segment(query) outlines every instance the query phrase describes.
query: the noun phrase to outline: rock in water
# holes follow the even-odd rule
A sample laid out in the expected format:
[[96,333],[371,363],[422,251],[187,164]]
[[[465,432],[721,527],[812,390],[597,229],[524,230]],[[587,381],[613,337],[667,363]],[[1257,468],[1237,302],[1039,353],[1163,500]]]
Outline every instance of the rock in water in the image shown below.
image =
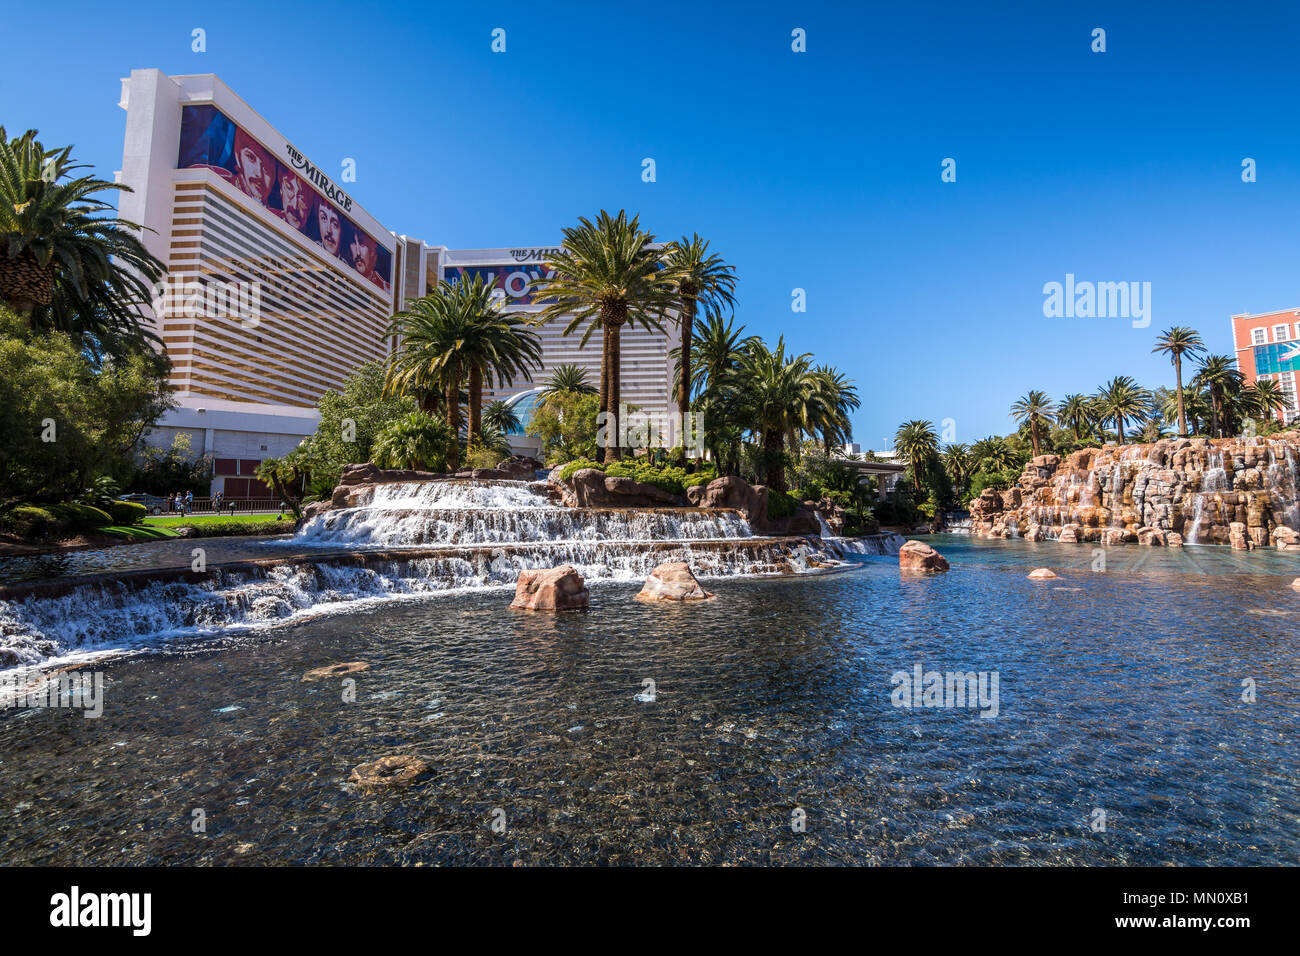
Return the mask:
[[553,569],[523,571],[518,578],[515,597],[510,607],[518,609],[553,611],[587,608],[589,604],[589,594],[582,577],[573,566],[565,564]]
[[371,762],[359,765],[352,770],[350,780],[368,791],[409,786],[416,779],[430,769],[430,763],[422,757],[403,755],[392,755],[379,758]]
[[1038,568],[1029,573],[1028,578],[1033,579],[1055,579],[1060,577],[1048,568]]
[[949,571],[949,563],[936,551],[929,545],[919,541],[909,540],[899,550],[900,570],[929,573],[944,572]]
[[1292,582],[1290,586],[1294,590],[1300,591],[1300,578],[1295,578]]
[[304,674],[302,681],[307,682],[332,679],[370,670],[370,664],[363,662],[346,662],[313,669]]
[[647,578],[642,589],[635,597],[640,601],[697,601],[709,599],[714,596],[702,588],[686,562],[664,562],[657,566]]

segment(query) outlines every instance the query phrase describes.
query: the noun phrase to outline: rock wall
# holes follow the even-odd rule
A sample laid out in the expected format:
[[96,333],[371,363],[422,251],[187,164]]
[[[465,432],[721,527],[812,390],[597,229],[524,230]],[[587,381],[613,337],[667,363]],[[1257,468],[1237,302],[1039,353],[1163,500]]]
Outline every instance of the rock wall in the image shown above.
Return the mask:
[[1066,456],[1040,455],[1028,464],[1015,486],[1005,491],[986,490],[971,503],[971,533],[987,537],[1015,537],[1110,544],[1135,543],[1150,545],[1226,544],[1239,549],[1272,546],[1284,550],[1300,550],[1300,432],[1285,432],[1268,438],[1170,439],[1148,444],[1084,449]]

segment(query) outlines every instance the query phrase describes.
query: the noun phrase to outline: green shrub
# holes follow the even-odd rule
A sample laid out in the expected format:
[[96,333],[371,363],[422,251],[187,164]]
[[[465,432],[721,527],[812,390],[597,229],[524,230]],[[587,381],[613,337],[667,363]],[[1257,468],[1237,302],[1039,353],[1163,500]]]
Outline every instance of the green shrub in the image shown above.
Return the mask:
[[148,515],[148,509],[144,504],[127,501],[115,501],[110,504],[108,510],[114,525],[130,525],[138,523]]
[[569,462],[561,467],[556,477],[561,481],[566,481],[571,478],[576,471],[586,468],[593,468],[601,471],[605,471],[605,466],[599,463],[585,458],[580,458]]
[[768,496],[768,520],[776,520],[789,517],[795,513],[801,505],[801,501],[788,493],[769,489]]
[[45,505],[20,505],[11,510],[4,518],[4,528],[21,537],[31,539],[42,539],[68,537],[116,523],[109,513],[93,506],[73,504],[49,504]]
[[214,522],[197,525],[183,525],[176,527],[176,531],[186,537],[214,537],[256,535],[268,536],[293,533],[295,523],[292,518],[286,517],[282,519]]

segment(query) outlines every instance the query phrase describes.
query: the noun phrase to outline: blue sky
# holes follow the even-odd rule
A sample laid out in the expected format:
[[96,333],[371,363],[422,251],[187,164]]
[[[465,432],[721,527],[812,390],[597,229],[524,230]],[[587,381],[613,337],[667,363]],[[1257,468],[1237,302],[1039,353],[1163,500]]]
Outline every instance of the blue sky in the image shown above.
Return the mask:
[[[317,3],[188,5],[133,3],[105,14],[102,5],[20,6],[5,13],[8,36],[40,39],[8,44],[0,84],[0,120],[11,133],[33,126],[109,176],[120,167],[125,114],[116,107],[120,77],[145,66],[173,73],[216,73],[325,170],[356,158],[358,178],[348,191],[395,231],[455,247],[546,244],[581,215],[626,207],[663,239],[698,230],[738,269],[738,319],[754,331],[834,364],[858,381],[863,400],[854,435],[866,447],[882,447],[905,418],[953,419],[959,442],[1011,430],[1007,407],[1027,390],[1089,391],[1118,373],[1150,385],[1173,384],[1168,362],[1148,353],[1159,330],[1175,323],[1196,326],[1214,351],[1230,352],[1229,315],[1300,306],[1300,71],[1300,4],[703,4]],[[1142,330],[1121,318],[1044,318],[1042,287],[1068,273],[1081,280],[1151,282],[1152,322]],[[207,30],[207,53],[190,51],[194,27]],[[957,160],[957,182],[941,183],[940,163]],[[506,29],[506,53],[491,53],[491,31]],[[1241,161],[1257,161],[1258,182],[1242,183]],[[807,312],[791,312],[791,291],[806,289]],[[1106,29],[1107,52],[1090,51],[1095,27]],[[790,50],[794,28],[806,30],[807,53]],[[640,179],[644,157],[656,159],[657,182]]]

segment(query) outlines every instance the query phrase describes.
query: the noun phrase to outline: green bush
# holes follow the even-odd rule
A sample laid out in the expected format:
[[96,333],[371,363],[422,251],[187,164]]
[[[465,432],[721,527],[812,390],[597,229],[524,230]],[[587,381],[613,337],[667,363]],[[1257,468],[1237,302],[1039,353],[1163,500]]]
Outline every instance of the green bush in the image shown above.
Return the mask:
[[211,522],[200,525],[181,525],[174,529],[184,537],[213,537],[258,535],[267,536],[293,533],[295,525],[293,519],[286,517],[279,520],[270,520],[262,519],[243,521]]
[[148,509],[144,504],[127,501],[115,501],[110,504],[108,510],[114,525],[130,525],[139,523],[148,515]]
[[768,520],[776,520],[789,517],[797,511],[801,504],[801,500],[788,493],[773,490],[769,490],[768,497]]
[[997,471],[988,471],[982,470],[974,475],[971,480],[969,489],[962,502],[967,505],[987,489],[1002,491],[1010,489],[1018,480],[1022,472],[1020,468],[1011,467]]
[[561,467],[556,477],[561,481],[566,481],[571,478],[576,471],[588,468],[593,468],[600,471],[605,471],[605,466],[594,461],[584,458],[580,458],[569,462]]
[[4,517],[3,524],[6,529],[23,538],[42,539],[68,537],[116,523],[109,513],[93,506],[74,504],[48,504],[44,505],[21,505],[14,508]]

